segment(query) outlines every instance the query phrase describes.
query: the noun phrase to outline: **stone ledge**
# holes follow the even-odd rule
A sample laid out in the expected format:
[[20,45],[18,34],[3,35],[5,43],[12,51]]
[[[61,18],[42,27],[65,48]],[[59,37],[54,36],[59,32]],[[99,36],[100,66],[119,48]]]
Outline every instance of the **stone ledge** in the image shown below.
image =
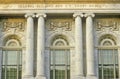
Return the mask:
[[0,4],[9,4],[13,3],[14,4],[19,3],[17,4],[23,3],[27,4],[28,3],[32,3],[30,4],[37,3],[37,4],[40,3],[53,3],[51,4],[58,3],[74,3],[78,4],[79,2],[79,4],[84,3],[120,3],[120,0],[16,0],[18,1],[14,0],[0,0]]

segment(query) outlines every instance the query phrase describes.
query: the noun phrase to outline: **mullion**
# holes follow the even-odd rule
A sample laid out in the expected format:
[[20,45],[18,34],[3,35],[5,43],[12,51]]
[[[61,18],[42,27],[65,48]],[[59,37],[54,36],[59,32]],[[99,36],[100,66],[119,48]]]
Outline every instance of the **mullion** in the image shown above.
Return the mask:
[[55,79],[55,70],[56,72],[55,67],[55,56],[56,58],[55,53],[56,50],[53,50],[53,55],[52,53],[53,57],[53,79]]
[[[102,68],[102,79],[104,79],[104,65],[103,67],[104,58],[101,58],[102,63],[101,61],[102,66],[101,64]],[[102,49],[100,53],[101,57],[103,57],[103,51]]]
[[[4,79],[19,79],[19,75],[21,74],[18,74],[21,72],[20,68],[20,60],[21,54],[20,56],[21,52],[19,51],[13,51],[13,53],[11,49],[10,51],[13,55],[14,53],[16,57],[17,55],[17,61],[12,61],[16,63],[14,64],[10,65],[12,64],[8,61],[8,58],[11,58],[7,56],[11,55],[10,54],[8,51],[10,50],[4,50],[2,54],[4,55],[4,54],[6,55],[2,57],[6,57],[3,59],[6,59],[2,62],[5,62],[5,65],[2,65],[2,69],[4,66],[4,72],[3,76],[4,74]],[[16,60],[16,59],[15,58],[15,60]],[[19,72],[19,71],[20,71],[20,72]]]
[[[117,76],[118,72],[118,56],[117,58],[118,54],[117,56],[118,53],[116,49],[99,49],[98,54],[99,58],[99,62],[100,62],[100,60],[103,62],[99,63],[99,68],[99,70],[102,66],[102,73],[105,73],[103,74],[102,75],[102,79],[106,79],[115,78],[115,79],[119,77]],[[100,75],[100,71],[99,74]],[[100,76],[98,77],[100,78]]]
[[[54,58],[51,58],[51,64],[50,64],[51,67],[54,67],[50,69],[53,69],[53,74],[50,75],[53,75],[53,79],[63,79],[63,76],[64,78],[67,79],[68,73],[67,70],[68,70],[68,66],[70,66],[70,65],[68,65],[68,61],[70,61],[68,60],[68,55],[69,55],[69,53],[68,50],[65,49],[63,50],[63,49],[53,49],[51,50],[51,55],[50,56]],[[59,57],[60,56],[60,57]],[[64,56],[64,57],[63,56]],[[63,58],[62,58],[63,57]],[[63,59],[64,58],[64,59]],[[52,72],[51,72],[52,73]]]
[[17,79],[19,79],[19,66],[20,60],[19,62],[20,56],[20,52],[18,51],[16,51],[17,55]]
[[8,59],[8,54],[7,53],[9,52],[5,51],[5,79],[7,79],[7,59],[8,61],[7,57]]

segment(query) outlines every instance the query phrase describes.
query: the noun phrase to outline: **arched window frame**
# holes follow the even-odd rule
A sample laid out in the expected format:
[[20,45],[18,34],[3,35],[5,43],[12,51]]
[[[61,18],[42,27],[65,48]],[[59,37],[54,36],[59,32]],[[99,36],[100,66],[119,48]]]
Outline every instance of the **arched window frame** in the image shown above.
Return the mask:
[[[52,53],[55,53],[57,51],[57,53],[60,53],[60,52],[58,52],[60,50],[60,51],[65,51],[66,55],[63,55],[63,56],[67,56],[65,58],[69,58],[69,64],[67,64],[63,67],[68,68],[65,70],[65,72],[68,75],[68,73],[70,73],[70,47],[69,44],[66,38],[64,36],[60,35],[54,37],[51,42],[50,51],[52,51]],[[54,69],[55,65],[51,65],[51,61],[50,61],[50,75],[51,75],[51,67],[53,66]],[[69,78],[67,78],[67,77],[70,77],[70,74],[69,74],[69,76],[66,76],[66,78],[65,79],[69,79]],[[51,60],[51,58],[52,56],[51,56],[51,52],[50,52],[50,60]],[[68,57],[67,52],[69,54],[69,57]],[[59,44],[59,42],[63,44]],[[55,75],[54,78],[51,79],[55,79]],[[54,72],[56,71],[53,70]],[[54,56],[55,58],[57,58]],[[64,59],[64,57],[62,59]],[[53,58],[53,59],[55,59]],[[61,52],[62,53],[62,52]],[[55,60],[56,60],[56,59]],[[56,65],[57,66],[57,65]],[[65,66],[66,66],[66,67]],[[69,71],[68,70],[69,70]],[[68,72],[67,71],[68,71]],[[51,76],[50,76],[51,77]]]
[[[115,46],[115,42],[114,44],[113,40],[106,38],[108,39],[103,39],[100,44],[100,46]],[[109,45],[105,43],[107,42],[111,43]]]
[[[14,73],[14,77],[16,76],[17,78],[16,79],[21,79],[22,78],[22,47],[20,41],[18,39],[20,38],[17,38],[17,36],[16,35],[11,35],[11,36],[9,36],[5,38],[3,43],[3,47],[2,47],[2,72],[4,72],[4,76],[3,73],[1,73],[1,77],[2,79],[6,79],[8,76],[10,79],[12,78],[12,79],[15,79],[15,78],[13,78],[12,77],[10,78],[10,76],[13,76],[13,75],[11,75],[9,74],[9,76],[7,75],[8,73],[7,73],[8,71],[7,70],[8,68],[10,68],[10,67],[16,67],[17,68],[15,72],[18,73],[15,75],[15,73]],[[15,62],[17,63],[13,65],[11,64],[10,63],[12,63],[12,62],[8,62],[8,61],[12,61],[11,57],[8,56],[14,56],[15,55],[16,57],[12,57],[12,58],[17,58],[13,60],[16,60]],[[3,71],[3,67],[5,69],[5,71]],[[15,71],[9,71],[11,73]],[[12,37],[15,37],[15,38],[12,38]],[[3,64],[5,62],[6,64]],[[3,59],[5,59],[5,61]],[[9,65],[7,63],[9,63]],[[5,57],[3,58],[3,57]],[[13,43],[13,44],[12,44]],[[10,59],[9,58],[10,58]],[[9,59],[9,60],[8,59]]]
[[[98,62],[99,64],[98,65],[98,71],[100,66],[102,68],[102,74],[100,74],[101,73],[99,70],[99,75],[99,79],[105,79],[104,77],[105,77],[104,73],[103,69],[104,70],[104,65],[106,64],[102,64],[103,63],[105,63],[106,59],[107,58],[108,60],[106,61],[111,61],[108,59],[110,59],[114,58],[114,62],[113,63],[115,64],[111,64],[115,66],[114,67],[113,72],[114,70],[113,74],[114,73],[113,75],[115,79],[115,76],[119,77],[119,71],[116,70],[116,68],[119,68],[118,63],[119,65],[118,60],[118,47],[115,39],[116,39],[114,36],[110,35],[106,34],[108,35],[103,35],[105,36],[100,37],[99,41],[98,50]],[[108,58],[108,57],[103,57],[106,56],[113,56],[111,57]],[[104,51],[109,51],[107,53]],[[116,64],[117,61],[118,64]],[[109,79],[107,77],[106,79]],[[105,68],[106,67],[108,66],[105,66]],[[101,63],[101,65],[99,65],[100,64]]]

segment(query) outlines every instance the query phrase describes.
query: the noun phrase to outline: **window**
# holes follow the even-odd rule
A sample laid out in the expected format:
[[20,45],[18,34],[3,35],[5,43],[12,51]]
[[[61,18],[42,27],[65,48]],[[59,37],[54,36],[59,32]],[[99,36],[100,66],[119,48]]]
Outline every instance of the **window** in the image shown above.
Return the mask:
[[65,39],[61,38],[57,38],[57,40],[56,38],[52,45],[53,48],[51,49],[50,54],[50,79],[70,79],[70,52],[69,48],[65,48],[66,45],[67,47],[67,43]]
[[107,38],[107,35],[105,38],[101,40],[99,49],[98,50],[98,54],[99,66],[98,64],[99,68],[98,67],[99,71],[99,79],[116,79],[120,78],[118,76],[119,74],[118,69],[119,71],[118,66],[118,51],[116,47],[115,48],[115,44],[116,44],[114,40],[110,38]]
[[22,53],[21,49],[16,48],[16,45],[17,47],[19,43],[15,40],[13,39],[9,39],[11,40],[8,40],[5,47],[2,52],[2,79],[21,79],[22,67]]

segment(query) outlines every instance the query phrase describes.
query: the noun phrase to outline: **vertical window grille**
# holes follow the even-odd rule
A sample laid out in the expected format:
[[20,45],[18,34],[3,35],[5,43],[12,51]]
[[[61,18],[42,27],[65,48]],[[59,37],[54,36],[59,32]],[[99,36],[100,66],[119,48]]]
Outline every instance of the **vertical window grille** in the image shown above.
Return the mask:
[[50,79],[70,79],[70,49],[68,47],[68,43],[64,36],[60,35],[59,35],[53,39],[52,46],[51,45],[52,49],[50,51]]
[[21,79],[22,63],[21,59],[22,61],[22,56],[21,51],[9,50],[4,50],[2,54],[2,58],[3,56],[2,61],[2,79]]
[[99,75],[99,79],[119,79],[119,75],[118,77],[119,73],[119,68],[118,64],[119,66],[118,61],[118,49],[115,47],[116,43],[114,39],[111,37],[113,36],[107,35],[105,36],[104,36],[102,40],[100,42],[100,47],[98,49],[98,61],[99,59],[98,63]]
[[100,49],[98,50],[99,62],[99,79],[118,79],[118,69],[119,71],[118,66],[118,53],[117,49]]
[[50,79],[70,79],[70,54],[69,50],[65,49],[66,50],[62,49],[54,49],[56,50],[51,50],[50,54],[51,56],[50,55],[51,59],[49,60],[51,60],[50,65]]
[[2,51],[2,74],[1,75],[2,79],[21,79],[22,77],[21,78],[22,74],[22,52],[20,47],[20,43],[19,43],[18,39],[15,39],[17,38],[13,35],[8,37],[10,38],[9,39],[7,38],[5,42],[5,46],[3,50]]

